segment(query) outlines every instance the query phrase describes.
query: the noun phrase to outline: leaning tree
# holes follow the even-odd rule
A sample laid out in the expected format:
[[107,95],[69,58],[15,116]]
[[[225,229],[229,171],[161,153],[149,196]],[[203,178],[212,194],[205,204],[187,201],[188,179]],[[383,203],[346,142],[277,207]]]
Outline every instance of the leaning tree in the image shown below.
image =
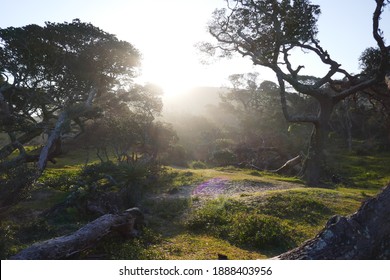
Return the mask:
[[[79,132],[83,131],[85,120],[110,108],[117,107],[127,99],[131,79],[135,77],[137,68],[140,62],[140,54],[130,43],[118,40],[114,35],[105,32],[91,24],[75,20],[70,23],[53,23],[47,22],[45,26],[29,25],[23,27],[0,29],[0,73],[1,77],[0,98],[1,111],[0,122],[1,130],[8,135],[9,141],[2,146],[0,150],[1,169],[11,168],[25,162],[37,162],[40,173],[45,169],[48,160],[52,160],[56,150],[60,148],[62,137],[67,134],[75,136]],[[38,155],[31,155],[25,151],[25,145],[34,138],[43,134],[48,135],[46,142]],[[16,150],[20,151],[17,157],[10,156]],[[99,110],[93,104],[99,104]]]
[[[215,10],[209,26],[209,32],[216,39],[216,43],[203,43],[203,49],[213,55],[231,56],[232,54],[237,53],[252,60],[253,64],[269,68],[275,73],[279,84],[281,102],[284,115],[289,122],[302,123],[309,123],[313,125],[309,151],[305,163],[305,177],[309,185],[317,185],[322,175],[324,160],[324,149],[329,130],[329,121],[335,105],[346,98],[379,83],[384,83],[388,61],[390,45],[386,47],[382,33],[379,27],[380,17],[384,8],[390,1],[376,0],[376,5],[373,15],[373,36],[378,46],[378,59],[375,65],[375,71],[370,75],[353,75],[341,67],[321,45],[317,37],[317,20],[320,13],[320,6],[311,4],[310,0],[226,0],[227,7]],[[317,79],[301,79],[300,72],[305,65],[298,65],[292,60],[299,50],[317,57],[328,69],[325,74]],[[304,112],[292,114],[286,98],[290,86],[298,93],[315,99],[319,105],[316,113],[312,114]]]
[[[69,23],[55,23],[47,22],[44,26],[32,25],[0,29],[0,109],[0,170],[1,190],[8,189],[12,192],[2,196],[3,202],[8,200],[4,197],[16,197],[21,190],[41,175],[49,160],[54,162],[60,151],[64,139],[79,140],[78,136],[87,129],[92,120],[112,118],[116,116],[132,116],[135,121],[139,120],[139,126],[144,128],[139,133],[143,137],[149,128],[147,126],[161,110],[161,99],[150,86],[136,86],[133,80],[138,74],[141,56],[138,50],[128,42],[119,40],[115,35],[106,32],[92,25],[76,19]],[[31,152],[26,146],[39,136],[43,136],[43,146]]]

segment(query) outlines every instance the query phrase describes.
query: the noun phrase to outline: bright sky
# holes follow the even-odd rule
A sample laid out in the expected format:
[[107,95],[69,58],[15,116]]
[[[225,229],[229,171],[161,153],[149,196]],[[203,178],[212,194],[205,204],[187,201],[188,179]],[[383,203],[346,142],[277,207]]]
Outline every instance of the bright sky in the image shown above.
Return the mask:
[[[2,0],[1,8],[0,27],[5,28],[11,26],[17,27],[33,23],[43,25],[45,21],[58,22],[71,21],[75,18],[91,23],[106,31],[117,35],[119,39],[128,41],[140,50],[143,55],[142,80],[146,82],[152,82],[162,87],[166,95],[171,97],[186,89],[198,86],[219,86],[227,84],[226,79],[230,74],[258,71],[261,79],[273,79],[272,73],[261,68],[252,66],[249,60],[240,57],[235,59],[218,61],[208,65],[201,64],[197,49],[193,46],[198,42],[211,39],[207,32],[206,26],[211,17],[211,13],[215,8],[224,6],[224,0],[95,0],[91,1],[73,0],[60,1],[46,0]],[[312,0],[312,4],[321,4],[322,14],[319,21],[319,38],[323,47],[328,50],[332,57],[341,63],[345,69],[354,72],[358,72],[358,58],[366,47],[375,45],[371,35],[371,21],[375,0]],[[390,8],[387,7],[381,26],[385,33],[385,37],[390,38]],[[319,75],[322,68],[314,64],[312,69],[306,68],[306,74]],[[305,56],[299,58],[308,60]]]

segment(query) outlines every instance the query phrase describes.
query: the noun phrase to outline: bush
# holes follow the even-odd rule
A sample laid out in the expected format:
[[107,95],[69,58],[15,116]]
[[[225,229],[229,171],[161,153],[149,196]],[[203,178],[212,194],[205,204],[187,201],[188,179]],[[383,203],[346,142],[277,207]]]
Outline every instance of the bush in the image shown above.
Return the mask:
[[164,164],[171,164],[181,166],[186,166],[186,162],[188,157],[188,154],[185,148],[181,145],[173,145],[169,147],[169,148],[163,155],[161,159]]
[[70,189],[71,192],[67,199],[65,205],[76,210],[79,215],[86,216],[93,214],[94,216],[106,213],[116,213],[128,208],[136,206],[142,198],[144,192],[147,187],[151,187],[156,183],[159,174],[161,170],[157,164],[140,160],[137,162],[121,162],[117,163],[111,162],[104,162],[84,167],[77,179]]
[[10,224],[1,223],[0,226],[0,260],[4,260],[16,253],[13,249],[13,248],[17,242],[15,239],[15,233],[13,229]]
[[22,165],[12,168],[0,171],[0,207],[10,206],[16,204],[28,196],[33,185],[36,175],[36,169],[31,167],[26,164],[22,164]]
[[325,204],[318,200],[318,198],[312,197],[304,193],[295,192],[290,192],[286,194],[283,193],[275,194],[267,198],[265,204],[261,208],[262,213],[275,216],[282,219],[286,219],[303,221],[307,223],[315,225],[323,222],[325,218],[333,214],[332,210],[325,205]]
[[289,248],[295,246],[295,243],[292,237],[293,232],[290,226],[286,225],[281,219],[267,215],[252,213],[239,213],[233,216],[232,221],[232,227],[229,236],[229,241],[245,246],[249,246],[260,249],[269,248]]
[[224,150],[218,150],[213,153],[212,159],[215,164],[222,166],[231,165],[235,163],[236,163],[237,159],[236,156],[231,150],[227,149],[222,149]]
[[193,161],[190,165],[191,168],[196,169],[206,169],[208,168],[206,164],[204,162],[200,161]]
[[246,247],[250,246],[256,249],[267,249],[276,247],[285,250],[291,248],[296,245],[293,237],[294,233],[291,227],[278,218],[267,215],[259,214],[242,205],[240,202],[230,199],[223,199],[221,198],[207,202],[202,208],[195,211],[189,218],[186,223],[188,228],[196,232],[207,233],[218,238],[224,239],[233,244]]

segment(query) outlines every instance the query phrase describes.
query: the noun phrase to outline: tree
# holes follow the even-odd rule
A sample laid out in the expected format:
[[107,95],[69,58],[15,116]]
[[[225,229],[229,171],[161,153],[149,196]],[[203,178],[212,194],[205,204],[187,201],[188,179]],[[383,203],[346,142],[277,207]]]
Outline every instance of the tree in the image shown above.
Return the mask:
[[[367,107],[371,108],[379,113],[378,115],[383,119],[384,132],[387,132],[387,142],[390,143],[390,73],[390,51],[388,48],[387,59],[387,63],[383,66],[386,73],[385,80],[374,85],[362,91],[363,92],[359,95],[361,103],[365,102],[368,106]],[[376,72],[381,66],[381,52],[380,48],[374,48],[370,47],[365,50],[362,54],[360,58],[360,65],[362,69],[362,74],[370,77],[374,76]]]
[[[103,119],[110,120],[126,119],[131,121],[126,128],[135,127],[140,128],[125,137],[135,136],[138,142],[145,141],[146,132],[156,116],[161,110],[162,106],[158,91],[150,85],[138,86],[133,83],[140,65],[140,53],[134,46],[88,23],[84,23],[77,19],[69,23],[56,23],[46,22],[45,26],[31,25],[0,29],[0,130],[10,138],[0,148],[0,165],[2,193],[8,185],[18,193],[39,177],[45,169],[48,161],[55,162],[55,157],[60,154],[63,140],[77,141],[90,122]],[[43,145],[39,148],[30,152],[26,149],[26,145],[39,136],[46,136]],[[10,195],[2,195],[3,203],[9,203],[8,197],[16,197],[16,192],[4,191]],[[26,168],[33,174],[22,177],[14,175],[26,172]],[[123,141],[116,144],[122,148]],[[107,130],[108,135],[114,131]]]
[[288,159],[287,151],[291,145],[288,144],[288,126],[281,109],[278,94],[279,88],[274,82],[268,81],[258,82],[258,73],[249,73],[245,74],[235,74],[228,76],[232,87],[221,94],[222,106],[226,111],[231,113],[237,120],[237,126],[230,129],[236,135],[235,139],[238,144],[236,149],[240,163],[249,162],[260,168],[274,168],[280,165],[280,161],[284,161]]
[[[320,181],[322,174],[324,162],[324,156],[323,152],[329,130],[329,122],[334,106],[342,100],[376,84],[384,81],[388,62],[389,46],[385,45],[379,26],[380,17],[383,9],[389,1],[377,0],[373,18],[373,35],[377,43],[379,51],[379,63],[372,76],[353,75],[344,70],[339,63],[332,59],[329,53],[322,48],[317,37],[318,30],[316,25],[320,10],[320,6],[311,4],[309,0],[226,0],[227,8],[215,10],[209,28],[210,34],[217,40],[216,44],[205,43],[202,48],[214,56],[218,51],[221,56],[230,56],[235,53],[251,58],[253,64],[269,68],[276,74],[284,116],[289,122],[302,123],[309,123],[313,125],[313,131],[311,137],[309,154],[306,161],[305,177],[309,185],[317,185]],[[316,56],[328,69],[327,73],[317,79],[301,79],[299,73],[305,65],[295,65],[290,58],[299,50]],[[314,114],[302,112],[292,115],[286,99],[287,90],[290,86],[301,95],[314,98],[318,104],[318,110]],[[340,80],[334,77],[341,74],[344,78]]]
[[[114,107],[123,106],[129,93],[132,79],[135,75],[140,59],[140,54],[130,43],[118,40],[114,35],[105,32],[90,24],[75,20],[70,23],[53,23],[47,22],[45,26],[31,25],[17,28],[11,27],[4,29],[0,29],[0,74],[2,78],[0,94],[0,101],[2,112],[0,120],[1,128],[10,137],[10,142],[2,147],[0,151],[0,159],[3,160],[2,167],[17,165],[23,162],[36,161],[40,173],[45,169],[47,161],[53,159],[54,151],[60,147],[63,136],[67,134],[83,131],[84,121],[94,116],[99,111],[93,106],[94,102],[100,105],[100,112]],[[38,155],[32,156],[25,152],[24,145],[42,133],[46,133],[49,137]],[[15,159],[10,159],[10,154],[19,149],[19,156]]]

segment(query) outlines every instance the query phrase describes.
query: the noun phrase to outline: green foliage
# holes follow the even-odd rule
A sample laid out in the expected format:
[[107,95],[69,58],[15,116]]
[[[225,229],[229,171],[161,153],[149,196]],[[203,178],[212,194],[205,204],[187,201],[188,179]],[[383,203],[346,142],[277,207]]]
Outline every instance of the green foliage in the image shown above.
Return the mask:
[[171,220],[180,216],[193,205],[190,198],[177,198],[173,199],[171,198],[167,198],[163,199],[149,200],[143,203],[143,207],[147,208],[153,215],[153,216],[164,219]]
[[248,246],[259,249],[291,248],[296,245],[293,228],[281,219],[269,215],[257,214],[239,213],[233,217],[232,222],[231,231],[229,234],[229,240],[243,246]]
[[267,198],[264,204],[262,204],[259,211],[263,213],[277,217],[281,219],[287,219],[295,221],[299,221],[311,224],[318,224],[324,221],[324,217],[332,216],[333,211],[329,208],[320,200],[316,197],[311,196],[306,193],[300,192],[286,192],[284,193],[277,193],[268,197]]
[[42,175],[37,181],[40,184],[46,187],[66,191],[70,187],[76,183],[80,175],[80,168],[64,168],[50,169],[46,169]]
[[183,166],[187,166],[186,162],[188,157],[188,154],[186,150],[183,146],[178,144],[174,144],[169,147],[166,152],[162,159],[163,162],[167,164],[174,165]]
[[106,162],[86,166],[82,171],[79,178],[78,183],[73,186],[71,193],[68,198],[68,205],[73,205],[82,212],[85,212],[91,202],[103,211],[114,212],[120,211],[136,205],[140,200],[147,187],[153,186],[159,173],[159,169],[153,164],[141,162],[118,162],[120,163]]
[[100,258],[115,260],[159,260],[164,258],[162,253],[152,249],[154,245],[162,242],[161,235],[157,233],[148,228],[144,228],[143,232],[141,237],[129,240],[124,240],[121,237],[114,235],[106,237],[94,248],[88,251],[83,253],[80,257],[82,259],[88,258],[97,255],[103,256]]
[[[232,50],[241,50],[244,54],[247,47],[249,49],[256,46],[257,63],[269,64],[273,62],[279,51],[279,44],[283,44],[292,46],[310,41],[316,37],[317,31],[316,23],[321,10],[318,5],[312,5],[309,0],[299,1],[277,1],[265,0],[253,2],[255,1],[235,1],[234,8],[224,9],[219,9],[214,12],[212,21],[209,26],[210,33],[219,41],[218,47],[225,51],[222,55],[231,55]],[[205,49],[211,52],[216,49],[206,45]],[[278,39],[283,37],[283,41]]]
[[132,162],[128,163],[124,162],[115,163],[110,161],[108,162],[104,162],[97,164],[89,165],[84,168],[81,173],[81,177],[85,179],[88,182],[94,182],[98,181],[102,179],[113,179],[111,183],[122,184],[128,184],[132,182],[136,182],[137,180],[141,180],[145,179],[150,170],[149,171],[150,166],[141,162]]
[[207,163],[205,163],[202,161],[194,161],[190,163],[190,168],[197,169],[206,169],[208,168],[206,164]]
[[0,223],[0,259],[4,260],[10,257],[15,254],[19,250],[24,247],[24,244],[31,244],[35,242],[45,240],[51,237],[55,232],[55,228],[51,225],[45,220],[41,218],[34,218],[29,220],[28,220],[21,224],[18,224],[11,221],[3,222]]
[[[140,54],[130,43],[118,40],[115,35],[110,34],[88,23],[76,19],[69,23],[58,23],[46,22],[45,26],[29,25],[23,27],[0,29],[0,56],[2,63],[0,70],[3,105],[8,113],[0,117],[0,129],[12,135],[12,143],[4,145],[0,156],[1,160],[13,158],[12,151],[19,150],[22,155],[17,158],[20,162],[37,161],[36,157],[25,155],[22,146],[38,136],[44,134],[44,128],[50,131],[60,116],[65,118],[61,126],[57,127],[56,133],[58,138],[49,156],[51,158],[60,154],[61,138],[70,132],[73,136],[79,132],[86,136],[76,139],[84,143],[71,144],[75,147],[95,148],[114,151],[118,160],[122,161],[136,158],[146,154],[156,157],[159,149],[165,148],[173,136],[167,126],[153,122],[155,118],[162,111],[161,89],[151,85],[135,85],[132,80],[136,75],[136,71],[140,61]],[[129,181],[140,174],[132,174]],[[11,80],[13,84],[6,82]]]
[[197,183],[199,183],[204,180],[203,176],[197,173],[195,173],[196,170],[191,171],[178,169],[169,169],[169,168],[164,172],[163,172],[159,178],[159,184],[160,184],[159,188],[154,191],[164,191],[169,190],[176,187],[187,186]]
[[345,186],[350,188],[354,187],[377,190],[383,187],[390,182],[390,154],[382,152],[377,154],[362,156],[345,153],[334,153],[330,158],[329,163],[332,167],[332,170],[341,178],[342,182]]
[[[371,76],[375,75],[376,71],[377,72],[380,65],[381,59],[381,51],[377,48],[370,47],[366,49],[365,49],[359,58],[360,63],[360,67],[362,68],[364,74]],[[385,70],[390,70],[390,64],[388,62],[387,66],[389,68]],[[390,63],[390,56],[388,56],[389,61]],[[390,55],[390,50],[389,53]]]
[[0,207],[12,205],[17,203],[28,196],[33,184],[36,172],[37,171],[26,164],[22,164],[15,167],[0,170]]
[[29,221],[26,221],[23,225],[19,225],[17,229],[15,227],[15,231],[17,231],[17,234],[15,234],[15,238],[17,238],[20,242],[24,244],[27,243],[32,243],[50,238],[55,232],[53,225],[51,225],[45,220],[41,218],[37,218]]
[[236,200],[223,198],[213,200],[209,201],[199,209],[194,211],[190,216],[186,222],[187,227],[192,231],[210,234],[219,238],[222,238],[234,244],[242,246],[249,246],[255,249],[264,249],[272,247],[276,247],[286,249],[294,245],[293,231],[290,227],[280,219],[269,215],[258,214],[243,204]]
[[11,256],[15,253],[15,244],[19,243],[15,240],[15,232],[11,225],[7,223],[3,223],[0,223],[0,260],[4,260]]
[[235,153],[228,149],[222,149],[224,150],[219,150],[215,151],[212,155],[212,160],[215,164],[224,166],[226,165],[230,165],[235,163],[237,159]]

